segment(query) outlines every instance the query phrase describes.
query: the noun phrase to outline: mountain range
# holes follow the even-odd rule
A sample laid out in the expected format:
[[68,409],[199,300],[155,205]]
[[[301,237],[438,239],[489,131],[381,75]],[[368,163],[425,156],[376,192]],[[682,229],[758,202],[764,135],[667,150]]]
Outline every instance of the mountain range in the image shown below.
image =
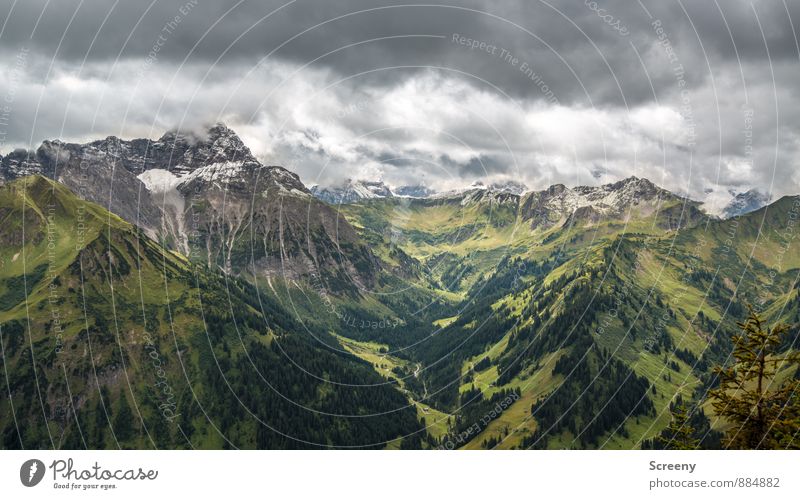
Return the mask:
[[[516,181],[494,182],[484,186],[484,182],[477,181],[464,188],[441,192],[422,185],[405,185],[393,188],[379,180],[358,180],[348,179],[343,184],[324,187],[315,184],[309,189],[312,195],[331,205],[359,203],[366,200],[382,198],[403,197],[413,198],[456,197],[475,191],[492,191],[523,196],[531,192],[525,184]],[[752,212],[768,204],[772,197],[754,189],[743,192],[729,192],[734,197],[718,211],[709,212],[701,201],[692,203],[703,212],[726,219]],[[571,199],[566,203],[590,207],[594,201],[602,202],[603,193],[613,193],[621,186],[618,182],[597,187],[579,186],[568,189],[561,184],[555,184],[541,193],[562,189]]]
[[[770,200],[754,191],[738,197],[722,219],[705,213],[702,204],[635,177],[596,187],[555,185],[537,192],[515,182],[435,192],[422,185],[392,188],[379,181],[350,181],[339,187],[306,187],[297,175],[281,167],[262,165],[233,131],[220,123],[201,133],[167,133],[157,140],[108,138],[86,144],[46,141],[35,151],[16,151],[0,159],[0,336],[4,369],[0,372],[10,396],[0,401],[3,448],[338,448],[636,448],[649,445],[669,422],[671,406],[678,397],[701,409],[696,428],[703,446],[713,449],[726,422],[716,417],[705,396],[715,382],[712,366],[726,363],[737,323],[750,303],[771,320],[800,323],[797,273],[800,262],[792,243],[800,196]],[[786,368],[780,379],[799,374]]]

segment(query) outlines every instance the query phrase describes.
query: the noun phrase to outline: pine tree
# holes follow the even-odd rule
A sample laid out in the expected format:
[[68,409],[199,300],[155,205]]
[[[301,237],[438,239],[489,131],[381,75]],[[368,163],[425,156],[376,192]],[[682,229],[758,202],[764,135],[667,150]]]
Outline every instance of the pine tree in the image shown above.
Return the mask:
[[737,324],[743,333],[732,337],[734,364],[729,367],[715,369],[720,381],[719,388],[709,391],[709,396],[718,415],[726,419],[732,426],[726,433],[724,443],[728,448],[755,449],[798,448],[800,444],[794,437],[800,426],[800,381],[793,379],[786,382],[781,386],[774,386],[776,372],[788,364],[800,364],[800,356],[796,353],[782,354],[778,351],[784,334],[791,328],[783,323],[769,329],[757,312],[751,308],[748,320]]
[[657,438],[663,445],[665,449],[684,450],[694,450],[699,448],[700,441],[694,437],[694,431],[689,422],[690,415],[684,403],[680,402],[671,409],[672,418],[670,423],[666,429]]
[[121,389],[119,396],[119,409],[114,420],[113,429],[117,439],[120,443],[128,441],[134,437],[133,418],[132,411],[122,390]]

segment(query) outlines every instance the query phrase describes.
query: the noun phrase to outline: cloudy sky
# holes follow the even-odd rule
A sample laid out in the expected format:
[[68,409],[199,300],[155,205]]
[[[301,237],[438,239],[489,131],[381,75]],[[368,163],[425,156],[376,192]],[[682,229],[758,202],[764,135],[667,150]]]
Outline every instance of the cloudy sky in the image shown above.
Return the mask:
[[555,183],[596,185],[635,174],[716,205],[726,202],[734,192],[756,187],[775,196],[799,193],[800,71],[800,2],[785,0],[752,1],[624,0],[455,0],[414,5],[394,0],[211,1],[207,0],[0,0],[0,155],[18,147],[35,148],[44,138],[83,141],[109,136],[158,138],[166,129],[195,130],[210,122],[225,121],[266,163],[281,164],[299,173],[306,183],[331,184],[346,178],[380,178],[392,185],[422,183],[440,190],[477,181],[519,180],[536,189]]

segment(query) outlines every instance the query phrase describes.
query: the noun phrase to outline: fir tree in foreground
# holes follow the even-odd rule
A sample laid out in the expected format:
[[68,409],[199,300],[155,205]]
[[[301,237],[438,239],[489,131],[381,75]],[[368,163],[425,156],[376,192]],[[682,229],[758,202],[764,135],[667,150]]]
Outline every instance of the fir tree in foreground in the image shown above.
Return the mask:
[[684,400],[682,395],[678,394],[669,406],[671,417],[671,423],[652,439],[646,439],[642,441],[641,448],[646,449],[699,450],[720,449],[723,434],[711,428],[711,422],[704,412],[700,404],[694,400],[700,400],[700,397]]
[[727,420],[732,426],[726,432],[723,444],[726,448],[749,449],[771,449],[800,448],[798,440],[800,427],[800,381],[795,377],[778,386],[775,378],[778,371],[792,364],[800,365],[800,355],[796,352],[780,353],[782,337],[791,328],[784,324],[767,327],[757,312],[750,308],[750,315],[746,321],[738,324],[743,333],[732,337],[734,348],[732,354],[735,360],[732,366],[715,369],[720,381],[719,387],[708,393],[717,414]]
[[694,431],[690,421],[690,415],[685,403],[681,403],[672,408],[672,418],[670,423],[663,433],[657,437],[664,449],[685,450],[694,450],[700,448],[700,440],[694,437]]

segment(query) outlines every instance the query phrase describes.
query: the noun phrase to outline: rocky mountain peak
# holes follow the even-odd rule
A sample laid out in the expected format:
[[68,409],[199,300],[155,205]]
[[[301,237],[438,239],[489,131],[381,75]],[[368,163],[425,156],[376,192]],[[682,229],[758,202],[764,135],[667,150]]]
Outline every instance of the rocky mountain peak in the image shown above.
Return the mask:
[[563,184],[555,184],[548,187],[544,192],[547,196],[551,197],[555,197],[563,195],[567,191],[567,187]]
[[352,203],[367,199],[384,198],[395,197],[392,191],[382,180],[358,180],[348,179],[341,184],[327,187],[313,186],[310,192],[319,199],[330,204],[343,204]]
[[186,132],[174,131],[167,132],[159,140],[141,139],[126,140],[113,136],[83,144],[67,143],[60,140],[45,140],[36,151],[14,151],[2,159],[2,176],[7,180],[30,174],[43,174],[53,177],[55,169],[73,159],[81,162],[92,161],[104,161],[137,175],[152,169],[166,170],[176,175],[185,175],[199,168],[230,163],[258,165],[258,161],[235,132],[222,123],[217,123],[201,132],[193,131]]
[[530,221],[534,227],[540,226],[547,227],[567,220],[575,214],[584,215],[591,213],[589,219],[596,220],[600,217],[621,217],[633,207],[643,206],[655,211],[661,203],[683,199],[678,196],[657,186],[647,179],[632,176],[619,181],[599,186],[577,186],[570,189],[562,184],[555,184],[542,191],[534,191],[523,196],[520,205],[522,216]]
[[771,196],[763,193],[756,189],[751,189],[747,191],[738,193],[731,192],[735,197],[723,208],[722,213],[723,218],[731,218],[736,216],[740,216],[759,209],[768,204],[771,200]]
[[36,152],[23,149],[16,149],[5,156],[0,156],[0,185],[17,178],[30,175],[43,174],[43,169],[38,159]]
[[658,187],[648,179],[632,176],[617,182],[601,186],[604,190],[613,191],[622,191],[631,195],[648,199],[659,194],[671,194],[668,192]]
[[[127,140],[112,136],[82,144],[64,142],[60,140],[45,140],[36,151],[16,150],[0,159],[0,184],[28,175],[43,175],[66,185],[82,198],[102,205],[126,220],[141,227],[153,236],[163,230],[168,218],[180,217],[189,188],[195,196],[212,195],[211,191],[249,199],[256,194],[269,193],[309,197],[309,192],[296,175],[278,166],[262,166],[235,132],[221,122],[199,131],[169,131],[156,141],[144,138]],[[169,229],[178,232],[180,227],[175,226]]]
[[508,180],[500,182],[495,182],[489,185],[489,189],[497,191],[504,192],[516,195],[520,195],[527,191],[528,187],[523,183],[513,180]]
[[218,123],[201,132],[193,131],[186,132],[176,131],[167,132],[156,142],[151,144],[153,149],[152,156],[161,158],[161,161],[156,161],[157,167],[179,174],[186,173],[198,168],[221,163],[257,163],[256,159],[248,148],[234,131],[222,123]]
[[490,188],[480,189],[473,189],[466,191],[461,199],[461,205],[464,206],[481,203],[495,205],[508,205],[515,208],[519,200],[519,196],[512,191],[501,189]]
[[422,184],[418,184],[414,185],[406,185],[395,188],[393,191],[397,196],[415,198],[426,198],[435,195],[436,191]]

